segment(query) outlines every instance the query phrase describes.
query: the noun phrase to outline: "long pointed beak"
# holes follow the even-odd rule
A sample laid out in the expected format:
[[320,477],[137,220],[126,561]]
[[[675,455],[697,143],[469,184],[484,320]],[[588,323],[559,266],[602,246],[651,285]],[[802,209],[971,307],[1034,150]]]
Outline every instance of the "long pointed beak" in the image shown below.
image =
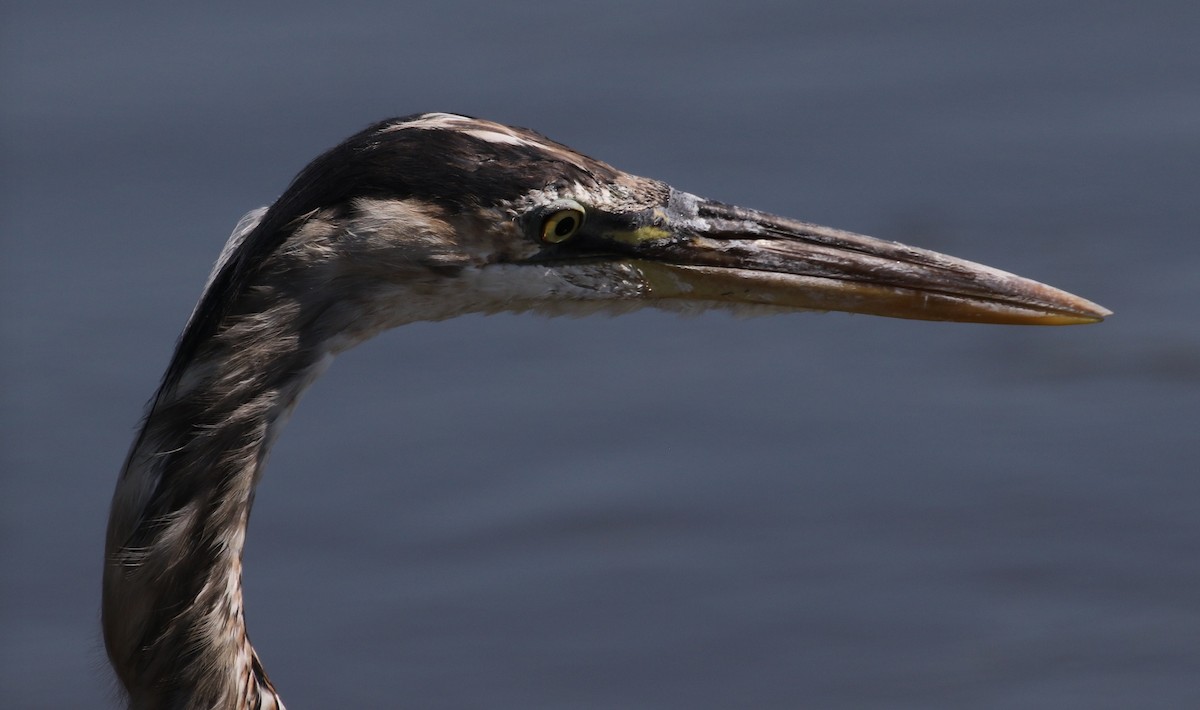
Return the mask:
[[1092,323],[1103,320],[1111,311],[1070,293],[986,266],[926,250],[714,202],[673,190],[667,209],[655,209],[638,228],[606,234],[637,267],[650,285],[650,297],[767,305],[791,309],[842,311],[911,319],[1008,324],[1059,325]]

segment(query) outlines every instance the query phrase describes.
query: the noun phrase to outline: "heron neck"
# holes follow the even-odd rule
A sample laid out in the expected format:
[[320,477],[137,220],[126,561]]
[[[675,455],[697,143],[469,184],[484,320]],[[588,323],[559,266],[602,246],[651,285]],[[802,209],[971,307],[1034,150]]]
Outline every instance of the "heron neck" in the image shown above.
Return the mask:
[[103,625],[107,650],[134,708],[282,707],[246,635],[242,599],[241,564],[244,538],[256,485],[271,443],[303,390],[323,370],[331,356],[306,345],[303,333],[274,330],[262,324],[285,322],[284,318],[236,317],[196,353],[175,384],[166,383],[156,397],[128,459],[114,496],[107,539],[103,597]]

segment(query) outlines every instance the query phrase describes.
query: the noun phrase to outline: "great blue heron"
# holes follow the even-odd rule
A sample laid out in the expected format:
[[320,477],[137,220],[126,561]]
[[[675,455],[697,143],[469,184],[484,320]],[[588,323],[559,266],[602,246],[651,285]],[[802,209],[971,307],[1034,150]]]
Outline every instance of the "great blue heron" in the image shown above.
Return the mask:
[[554,314],[655,307],[837,310],[907,318],[1022,324],[1095,323],[1111,313],[1096,304],[1042,284],[949,256],[698,198],[654,180],[629,175],[528,130],[457,115],[434,113],[383,121],[362,131],[308,164],[274,205],[246,215],[231,236],[183,333],[115,488],[107,533],[103,596],[103,630],[108,656],[134,708],[264,708],[283,707],[246,635],[241,592],[241,561],[246,524],[265,456],[297,398],[338,353],[389,327],[469,313],[530,310]]

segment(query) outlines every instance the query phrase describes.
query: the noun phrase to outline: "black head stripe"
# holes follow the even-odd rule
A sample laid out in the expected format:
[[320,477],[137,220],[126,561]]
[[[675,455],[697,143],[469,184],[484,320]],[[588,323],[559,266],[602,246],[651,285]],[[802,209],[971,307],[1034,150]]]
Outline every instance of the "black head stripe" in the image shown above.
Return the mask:
[[203,342],[214,334],[237,297],[265,261],[290,235],[297,219],[318,210],[339,207],[361,197],[423,200],[453,213],[479,206],[488,206],[514,200],[538,188],[576,183],[588,186],[616,179],[620,172],[527,129],[511,128],[467,117],[421,114],[375,123],[316,158],[300,172],[214,279],[181,341],[164,379],[164,387],[174,385]]

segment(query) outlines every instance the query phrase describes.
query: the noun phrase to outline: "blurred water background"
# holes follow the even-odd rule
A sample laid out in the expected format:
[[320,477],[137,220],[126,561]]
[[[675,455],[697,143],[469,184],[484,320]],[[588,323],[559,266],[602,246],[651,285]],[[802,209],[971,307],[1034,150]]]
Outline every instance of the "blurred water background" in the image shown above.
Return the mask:
[[226,235],[244,211],[273,200],[308,159],[374,119],[432,109],[463,112],[534,128],[615,165],[706,196],[945,251],[1049,282],[1114,309],[1104,325],[1061,329],[1000,328],[808,314],[751,319],[654,313],[577,320],[505,315],[402,328],[343,356],[307,396],[277,446],[258,495],[245,557],[249,632],[289,707],[540,708],[1200,708],[1200,106],[1200,7],[1193,2],[1103,0],[568,3],[98,3],[9,0],[0,11],[0,313],[3,323],[0,435],[0,705],[11,708],[110,707],[116,702],[97,627],[102,538],[110,492],[139,417]]

